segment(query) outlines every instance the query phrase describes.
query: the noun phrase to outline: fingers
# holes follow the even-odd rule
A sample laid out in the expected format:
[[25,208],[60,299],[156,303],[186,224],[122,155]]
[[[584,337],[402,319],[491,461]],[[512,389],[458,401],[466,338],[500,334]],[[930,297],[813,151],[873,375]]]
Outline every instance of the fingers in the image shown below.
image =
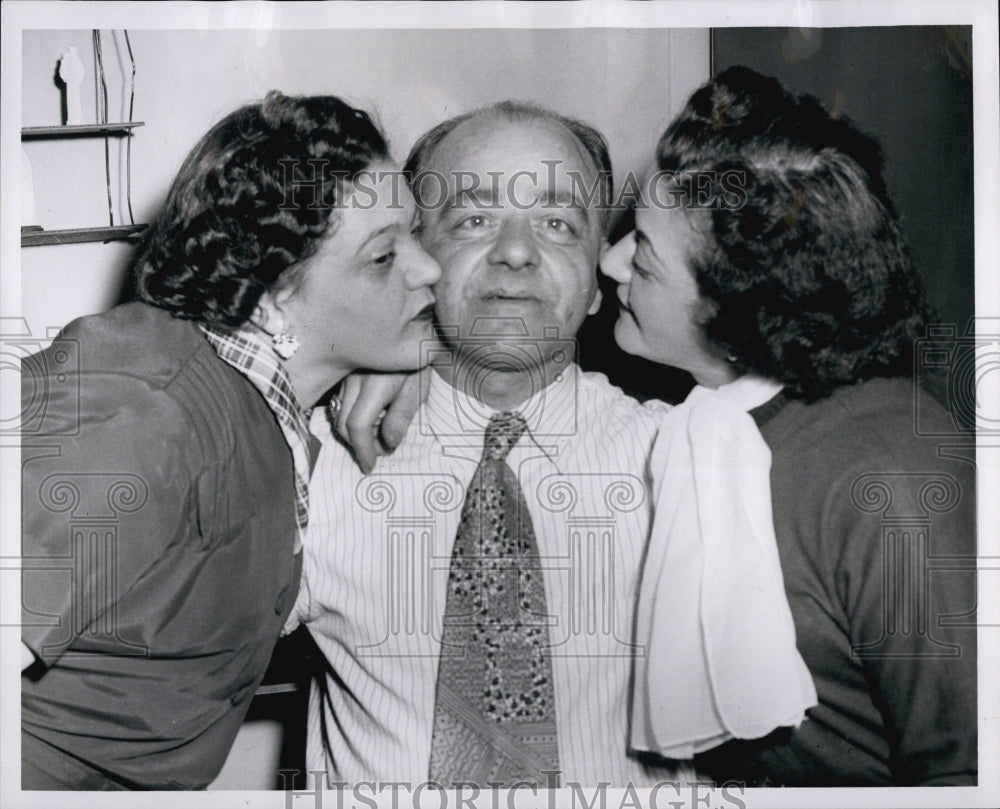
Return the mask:
[[349,375],[342,380],[339,393],[340,405],[340,413],[337,422],[338,433],[346,440],[347,436],[343,428],[345,416],[351,412],[361,393],[364,379],[371,374],[357,372]]
[[340,417],[337,424],[337,431],[353,450],[359,466],[366,475],[371,472],[379,455],[387,453],[379,440],[379,430],[387,405],[393,401],[404,382],[407,374],[353,373],[346,378],[342,386],[342,404]]
[[390,451],[394,449],[403,441],[409,427],[427,394],[429,380],[426,375],[430,371],[426,368],[419,373],[406,375],[396,396],[388,405],[379,433],[383,445]]

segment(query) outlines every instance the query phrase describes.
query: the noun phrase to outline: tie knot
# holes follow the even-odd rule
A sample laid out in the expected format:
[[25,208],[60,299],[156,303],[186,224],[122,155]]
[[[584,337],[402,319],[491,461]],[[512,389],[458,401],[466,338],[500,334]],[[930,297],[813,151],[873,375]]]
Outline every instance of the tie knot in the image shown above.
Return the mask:
[[484,452],[485,456],[494,460],[504,460],[527,428],[526,421],[520,413],[514,412],[502,412],[491,417],[485,433]]

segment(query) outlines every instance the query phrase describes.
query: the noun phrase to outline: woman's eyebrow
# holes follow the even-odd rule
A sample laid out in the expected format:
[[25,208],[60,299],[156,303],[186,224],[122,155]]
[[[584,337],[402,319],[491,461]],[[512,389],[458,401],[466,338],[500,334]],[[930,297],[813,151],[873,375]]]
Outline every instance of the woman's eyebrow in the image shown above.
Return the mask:
[[355,255],[357,255],[364,251],[370,243],[379,237],[389,232],[395,232],[399,230],[400,226],[399,222],[393,222],[378,229],[368,235],[358,248]]

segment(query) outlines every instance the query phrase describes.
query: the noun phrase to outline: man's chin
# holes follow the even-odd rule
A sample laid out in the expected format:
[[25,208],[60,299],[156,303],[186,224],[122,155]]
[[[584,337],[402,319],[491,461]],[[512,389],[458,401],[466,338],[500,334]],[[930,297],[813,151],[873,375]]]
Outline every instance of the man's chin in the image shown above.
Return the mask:
[[538,369],[547,364],[547,352],[542,351],[537,341],[529,337],[498,337],[494,338],[482,338],[450,344],[454,362],[458,369],[472,370],[501,373],[533,373]]
[[517,339],[539,339],[552,331],[552,327],[544,325],[555,318],[539,317],[538,303],[525,301],[496,307],[486,306],[478,307],[474,318],[466,319],[461,325],[452,329],[453,337],[463,341]]

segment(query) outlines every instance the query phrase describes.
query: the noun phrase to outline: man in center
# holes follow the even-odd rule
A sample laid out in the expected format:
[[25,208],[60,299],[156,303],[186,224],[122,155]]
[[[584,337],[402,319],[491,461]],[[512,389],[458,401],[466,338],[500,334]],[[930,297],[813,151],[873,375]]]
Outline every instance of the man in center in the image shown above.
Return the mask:
[[647,785],[677,778],[683,769],[674,762],[641,760],[628,750],[628,692],[633,660],[644,651],[631,643],[635,594],[651,516],[646,463],[664,404],[640,405],[596,374],[583,373],[575,363],[575,337],[585,318],[600,306],[596,269],[605,240],[611,184],[610,158],[602,135],[584,124],[532,106],[506,102],[444,122],[418,140],[407,164],[420,210],[421,242],[443,269],[435,294],[442,346],[434,347],[428,395],[401,445],[364,477],[325,423],[313,422],[323,445],[312,479],[310,535],[305,548],[305,580],[298,613],[327,659],[326,677],[311,695],[306,763],[311,771],[325,769],[332,783],[404,781],[488,786]]

